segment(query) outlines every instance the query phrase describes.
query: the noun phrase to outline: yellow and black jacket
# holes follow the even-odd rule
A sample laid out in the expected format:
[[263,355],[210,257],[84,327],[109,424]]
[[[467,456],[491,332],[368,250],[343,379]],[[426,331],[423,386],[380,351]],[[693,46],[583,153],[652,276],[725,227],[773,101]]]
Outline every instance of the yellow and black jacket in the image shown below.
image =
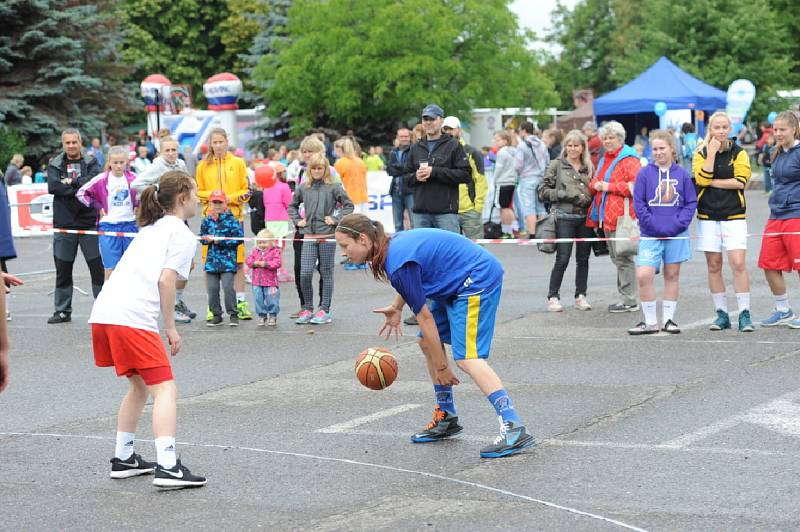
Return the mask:
[[713,179],[735,179],[746,185],[751,176],[751,169],[748,155],[746,151],[730,140],[729,149],[717,153],[714,163],[714,168],[712,174],[702,169],[708,152],[705,147],[695,152],[692,165],[693,175],[697,192],[697,219],[718,221],[744,219],[746,208],[744,190],[714,188],[710,187]]

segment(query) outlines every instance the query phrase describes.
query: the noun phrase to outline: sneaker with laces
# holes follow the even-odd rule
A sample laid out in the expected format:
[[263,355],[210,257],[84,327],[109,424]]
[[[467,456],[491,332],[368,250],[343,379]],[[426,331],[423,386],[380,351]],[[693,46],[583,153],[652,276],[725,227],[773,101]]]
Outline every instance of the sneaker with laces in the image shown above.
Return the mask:
[[788,323],[788,328],[793,329],[800,329],[800,319],[795,319]]
[[238,319],[243,320],[253,320],[253,315],[249,309],[248,302],[246,301],[241,301],[237,303]]
[[321,309],[309,320],[309,323],[317,325],[322,324],[327,324],[332,322],[332,317],[330,313],[325,311]]
[[112,466],[111,470],[110,477],[114,479],[123,479],[141,475],[149,474],[154,472],[156,465],[154,462],[147,462],[139,455],[135,453],[125,461],[115,457],[110,460]]
[[767,318],[761,322],[761,326],[766,327],[771,327],[783,325],[788,325],[795,317],[791,309],[785,311],[777,310]]
[[547,310],[550,312],[562,312],[564,309],[560,302],[559,298],[555,297],[548,298]]
[[434,411],[433,420],[428,424],[424,430],[411,436],[411,443],[424,443],[437,441],[451,437],[461,432],[464,429],[458,423],[458,417],[442,410],[437,406]]
[[237,327],[239,324],[239,317],[236,315],[230,315],[230,319],[229,326],[232,327]]
[[55,312],[47,321],[48,324],[54,324],[71,322],[71,313],[63,312]]
[[195,319],[197,317],[197,313],[192,311],[182,299],[176,303],[175,308],[176,312],[181,312],[187,316],[191,319]]
[[500,435],[495,439],[493,443],[481,449],[480,454],[481,458],[498,458],[511,455],[518,453],[523,449],[531,446],[535,444],[535,438],[529,433],[524,425],[518,425],[511,421],[503,421],[500,416]]
[[608,312],[612,313],[635,312],[639,310],[639,304],[637,303],[629,305],[622,303],[615,303],[608,306]]
[[191,323],[192,320],[189,316],[178,310],[176,305],[176,309],[174,313],[174,321],[177,323],[181,323],[186,324]]
[[311,311],[307,310],[303,310],[299,313],[295,323],[298,324],[308,324],[313,316]]
[[585,295],[579,295],[575,300],[575,309],[583,311],[588,311],[592,309],[592,308]]
[[[740,312],[738,319],[738,328],[739,332],[753,332],[755,329],[751,319],[750,311],[746,309]],[[789,324],[791,327],[791,322]]]
[[267,319],[266,325],[270,327],[274,327],[277,326],[277,316],[269,316]]
[[153,481],[153,486],[164,488],[187,488],[204,486],[208,480],[202,476],[192,474],[186,466],[182,465],[181,461],[177,460],[176,464],[173,468],[167,469],[157,464],[155,471],[155,477]]
[[681,331],[678,325],[672,319],[665,321],[662,331],[672,334],[679,334]]
[[718,331],[731,328],[731,324],[729,316],[727,312],[720,309],[716,309],[717,317],[714,321],[709,327],[709,330]]
[[211,318],[207,320],[206,325],[210,327],[220,326],[223,322],[223,320],[221,316],[215,316],[212,314]]
[[262,327],[266,325],[267,319],[266,317],[259,317],[258,322],[258,326]]
[[627,331],[629,335],[642,335],[657,334],[660,330],[657,324],[648,325],[644,322],[639,322],[638,324],[631,328]]

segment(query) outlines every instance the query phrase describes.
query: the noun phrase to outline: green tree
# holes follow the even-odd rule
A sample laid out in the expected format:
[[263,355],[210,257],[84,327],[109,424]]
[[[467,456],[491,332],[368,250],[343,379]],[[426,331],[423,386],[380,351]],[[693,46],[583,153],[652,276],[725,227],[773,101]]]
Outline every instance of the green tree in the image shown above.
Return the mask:
[[190,84],[193,89],[193,99],[199,103],[204,102],[202,87],[207,78],[216,73],[228,71],[241,77],[244,65],[237,57],[247,51],[258,28],[257,23],[246,15],[259,7],[258,0],[126,0],[121,0],[121,14],[125,31],[123,58],[135,67],[134,78],[138,82],[151,73],[163,73],[175,84]]
[[0,4],[0,17],[3,21],[3,33],[0,37],[0,121],[22,135],[27,143],[26,156],[31,159],[41,159],[57,150],[60,145],[59,132],[67,126],[77,127],[86,134],[98,134],[103,127],[117,124],[132,107],[132,91],[121,79],[127,74],[117,58],[116,21],[108,1],[92,2],[80,0],[8,0]]
[[25,141],[21,134],[17,131],[8,127],[2,126],[0,129],[0,171],[4,172],[14,154],[19,153],[26,154],[26,146]]
[[508,9],[509,0],[445,0],[441,2],[410,0],[401,3],[378,0],[331,0],[322,3],[311,0],[296,0],[290,11],[287,40],[281,42],[277,57],[265,57],[255,71],[256,83],[268,87],[264,93],[272,117],[291,114],[293,131],[300,134],[310,126],[351,128],[364,135],[384,136],[398,124],[417,117],[425,103],[436,101],[449,113],[465,117],[472,107],[519,106],[546,107],[556,102],[553,84],[542,73],[536,54],[527,48],[531,36],[520,33],[515,16]]

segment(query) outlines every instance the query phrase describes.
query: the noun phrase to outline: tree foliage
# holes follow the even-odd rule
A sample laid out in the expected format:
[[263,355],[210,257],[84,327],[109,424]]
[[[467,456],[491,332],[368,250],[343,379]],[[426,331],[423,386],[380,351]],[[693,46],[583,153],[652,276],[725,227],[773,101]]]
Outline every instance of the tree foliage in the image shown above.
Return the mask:
[[[760,109],[776,90],[798,82],[798,34],[791,34],[791,25],[797,26],[797,16],[792,23],[786,20],[787,11],[798,11],[797,3],[786,0],[695,0],[691,2],[675,2],[667,0],[644,0],[634,3],[617,0],[582,0],[571,11],[562,5],[555,11],[553,36],[563,48],[559,58],[551,62],[559,92],[564,103],[570,100],[571,91],[576,88],[593,88],[598,96],[631,80],[663,55],[699,79],[725,90],[734,79],[745,78],[753,81],[758,91],[755,109]],[[777,9],[777,4],[785,4],[785,10]]]
[[119,62],[115,52],[116,19],[107,9],[108,1],[92,2],[81,0],[7,0],[0,4],[0,17],[3,21],[3,32],[0,36],[0,121],[21,134],[26,140],[28,158],[41,158],[56,151],[60,147],[59,132],[67,126],[77,127],[85,133],[98,134],[103,127],[118,120],[131,110],[131,90],[120,80],[127,70]]
[[462,0],[386,2],[382,0],[297,0],[291,9],[288,24],[288,37],[276,58],[265,58],[254,73],[257,81],[269,87],[264,93],[272,117],[290,113],[294,132],[300,132],[312,125],[356,130],[368,134],[387,132],[399,123],[417,117],[424,104],[435,100],[449,113],[466,117],[469,110],[477,105],[490,107],[517,106],[546,107],[556,102],[552,83],[542,74],[536,55],[526,46],[528,37],[520,33],[515,16],[508,9],[509,0]]
[[15,153],[25,153],[26,144],[24,139],[18,131],[7,127],[2,126],[0,129],[0,172],[4,172],[8,165],[11,159]]

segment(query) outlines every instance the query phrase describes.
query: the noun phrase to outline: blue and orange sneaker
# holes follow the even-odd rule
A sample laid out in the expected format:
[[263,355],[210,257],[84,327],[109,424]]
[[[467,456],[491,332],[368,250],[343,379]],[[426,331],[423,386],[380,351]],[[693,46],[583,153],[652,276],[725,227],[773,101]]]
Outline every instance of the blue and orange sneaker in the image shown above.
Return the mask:
[[426,427],[423,431],[412,435],[411,440],[414,443],[424,443],[433,442],[445,439],[460,433],[463,429],[458,423],[458,417],[448,412],[442,410],[437,406],[434,412],[433,419]]

